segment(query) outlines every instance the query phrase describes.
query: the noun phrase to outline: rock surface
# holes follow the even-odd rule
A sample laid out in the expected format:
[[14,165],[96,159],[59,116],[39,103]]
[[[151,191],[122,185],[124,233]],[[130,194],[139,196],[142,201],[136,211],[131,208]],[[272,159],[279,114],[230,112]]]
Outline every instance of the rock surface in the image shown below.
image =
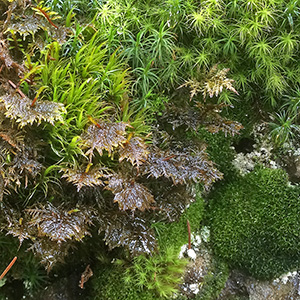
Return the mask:
[[227,282],[225,287],[219,296],[217,300],[229,300],[233,299],[246,300],[300,300],[300,272],[294,272],[283,275],[276,279],[267,281],[261,281],[245,275],[240,272],[233,270]]

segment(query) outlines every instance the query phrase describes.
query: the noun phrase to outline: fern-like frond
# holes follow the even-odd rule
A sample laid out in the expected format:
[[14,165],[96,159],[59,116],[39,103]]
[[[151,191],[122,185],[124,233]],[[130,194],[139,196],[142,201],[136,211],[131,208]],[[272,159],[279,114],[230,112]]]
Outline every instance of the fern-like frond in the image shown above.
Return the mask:
[[203,104],[199,102],[198,101],[197,106],[200,112],[200,118],[202,121],[202,125],[204,125],[207,130],[212,133],[216,133],[220,131],[224,132],[226,137],[228,133],[229,134],[233,136],[237,134],[239,134],[239,132],[243,127],[241,123],[227,119],[221,116],[220,113],[224,107],[228,106],[229,105],[221,104]]
[[95,148],[102,157],[103,154],[103,150],[106,150],[110,156],[114,148],[126,142],[126,138],[124,136],[126,132],[125,131],[126,127],[129,126],[127,123],[122,122],[116,123],[112,123],[99,121],[98,123],[89,126],[86,132],[83,133],[81,137],[82,141],[82,148],[89,148],[85,155],[91,155]]
[[144,254],[150,254],[154,252],[157,248],[157,244],[153,230],[146,224],[146,221],[141,218],[137,217],[133,217],[124,213],[122,214],[115,214],[107,216],[105,232],[105,236],[104,239],[110,250],[118,247],[122,246],[128,249],[133,256]]
[[145,143],[143,139],[139,137],[134,137],[129,140],[130,141],[127,140],[122,146],[119,151],[120,156],[119,160],[120,162],[126,158],[126,159],[130,161],[132,165],[136,165],[138,167],[146,160],[149,153],[149,152]]
[[219,96],[223,89],[227,89],[237,94],[238,93],[233,86],[234,80],[226,77],[228,72],[229,72],[229,68],[223,68],[222,70],[218,70],[218,66],[216,63],[209,71],[201,80],[194,79],[194,78],[187,81],[182,85],[178,88],[184,87],[188,87],[191,89],[190,94],[190,100],[199,93],[202,92],[204,100],[208,94],[211,99],[214,96]]
[[151,208],[151,204],[155,202],[153,196],[147,188],[141,184],[137,183],[133,180],[131,181],[117,174],[110,179],[106,188],[111,191],[115,194],[114,201],[118,203],[120,210],[130,210],[134,211],[136,209],[143,211],[147,209]]
[[4,104],[6,110],[5,115],[8,118],[16,120],[20,127],[23,127],[28,124],[32,125],[35,121],[38,125],[43,121],[48,122],[53,125],[55,121],[63,121],[62,114],[66,113],[66,109],[62,103],[57,103],[49,101],[36,101],[34,105],[32,105],[32,100],[27,97],[22,97],[18,94],[14,93],[7,94],[0,97],[0,101]]
[[36,233],[34,228],[31,228],[29,225],[28,220],[24,219],[20,216],[22,215],[18,213],[13,209],[5,209],[4,211],[7,221],[6,229],[8,234],[18,238],[19,240],[20,245],[22,245],[23,241],[26,239],[31,239],[34,234]]
[[35,239],[32,245],[28,250],[32,250],[34,254],[40,258],[40,262],[44,265],[48,273],[56,263],[61,262],[59,263],[64,263],[64,259],[67,255],[70,248],[73,246],[72,243],[65,243],[59,244],[46,238],[37,238],[39,239]]
[[78,192],[83,187],[87,186],[89,187],[100,186],[104,185],[103,181],[99,178],[107,177],[108,175],[103,172],[106,169],[102,168],[97,167],[93,168],[90,168],[85,170],[69,168],[62,168],[61,172],[65,172],[64,173],[61,178],[66,178],[68,182],[70,182],[76,186]]
[[227,89],[237,94],[239,93],[234,89],[233,84],[234,80],[226,77],[229,70],[228,68],[223,68],[225,69],[219,70],[217,69],[217,65],[213,66],[215,67],[212,67],[203,83],[203,89],[202,91],[204,98],[208,95],[212,98],[214,95],[217,96],[222,92],[223,88]]
[[86,235],[90,235],[88,229],[91,224],[92,226],[93,210],[87,208],[67,210],[61,207],[56,207],[49,203],[45,206],[40,205],[39,208],[29,209],[25,210],[31,215],[31,220],[30,222],[31,226],[36,226],[39,232],[39,236],[46,236],[52,241],[59,243],[64,242],[68,240],[72,240],[81,241]]
[[194,153],[182,153],[178,152],[164,151],[158,148],[154,148],[149,155],[146,163],[141,166],[143,174],[148,174],[156,178],[163,176],[167,178],[171,178],[174,184],[182,184],[190,182],[202,182],[207,189],[215,181],[222,178],[222,173],[216,169],[213,162],[208,159],[208,155],[204,150]]

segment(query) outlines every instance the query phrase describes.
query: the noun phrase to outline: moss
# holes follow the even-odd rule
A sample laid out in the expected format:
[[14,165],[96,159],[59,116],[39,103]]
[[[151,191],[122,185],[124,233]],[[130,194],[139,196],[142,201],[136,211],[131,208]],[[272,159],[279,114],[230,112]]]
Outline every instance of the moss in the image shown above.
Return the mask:
[[235,152],[231,147],[233,142],[234,137],[225,136],[222,132],[214,134],[208,132],[202,129],[199,133],[199,138],[203,139],[208,146],[207,151],[209,154],[211,160],[215,163],[217,168],[222,172],[225,179],[236,176],[237,172],[231,163],[234,158]]
[[152,256],[148,256],[142,255],[135,257],[132,266],[126,269],[124,279],[125,282],[131,286],[131,288],[136,289],[150,290],[157,295],[158,298],[165,299],[170,297],[178,291],[178,286],[182,281],[182,276],[185,270],[188,260],[178,258],[178,252],[171,246],[170,246],[159,253]]
[[204,277],[202,288],[200,292],[196,297],[197,300],[213,300],[217,298],[224,287],[229,275],[229,270],[227,264],[218,259],[214,258],[212,264],[212,268],[210,272],[205,276]]
[[156,231],[160,248],[163,249],[170,245],[179,251],[182,245],[187,244],[188,242],[187,219],[189,221],[191,228],[192,233],[196,231],[200,228],[200,223],[202,219],[203,215],[204,207],[204,202],[202,198],[198,196],[196,201],[189,206],[187,210],[183,213],[178,222],[174,222],[168,224],[160,222],[154,224],[153,226]]
[[253,276],[260,278],[271,278],[299,266],[300,242],[299,237],[300,227],[299,212],[300,214],[299,197],[300,190],[297,186],[293,188],[288,186],[287,175],[283,170],[278,170],[257,168],[243,178],[238,178],[231,182],[220,186],[213,194],[209,207],[209,219],[211,227],[211,237],[215,254],[229,262],[231,266],[241,268],[247,271]]
[[98,267],[94,275],[91,279],[91,284],[92,288],[90,300],[155,300],[156,298],[151,291],[144,291],[133,288],[129,285],[124,284],[123,276],[125,271],[123,266],[113,264],[102,267]]

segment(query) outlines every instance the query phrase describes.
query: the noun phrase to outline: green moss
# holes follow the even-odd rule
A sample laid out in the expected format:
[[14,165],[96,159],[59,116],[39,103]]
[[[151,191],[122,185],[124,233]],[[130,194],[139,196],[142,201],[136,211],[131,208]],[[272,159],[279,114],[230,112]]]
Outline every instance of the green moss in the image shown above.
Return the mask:
[[91,279],[91,284],[92,288],[90,300],[153,300],[157,299],[151,291],[146,290],[142,291],[125,284],[123,279],[125,270],[123,266],[114,264],[100,267],[98,266],[94,275]]
[[233,142],[233,137],[225,136],[222,132],[214,134],[210,133],[205,130],[201,130],[199,133],[199,138],[204,140],[207,145],[208,145],[207,150],[209,154],[211,160],[215,163],[217,168],[222,172],[225,179],[228,177],[232,177],[236,176],[236,171],[232,164],[232,161],[234,158],[235,153],[231,147]]
[[189,206],[187,210],[183,213],[178,222],[174,222],[168,224],[160,222],[153,224],[153,226],[156,231],[160,248],[163,249],[167,247],[172,245],[176,249],[180,250],[181,246],[188,243],[187,219],[189,221],[191,228],[191,232],[197,231],[200,227],[200,223],[202,219],[203,215],[204,207],[204,203],[203,199],[199,196],[196,201]]
[[232,267],[238,267],[247,271],[252,275],[261,278],[270,278],[299,266],[300,242],[299,238],[300,226],[299,215],[300,211],[299,200],[300,189],[296,187],[288,187],[287,174],[282,170],[277,170],[257,168],[256,170],[242,178],[237,179],[220,187],[213,195],[210,201],[209,214],[214,252],[220,257],[228,261]]
[[141,255],[134,258],[133,265],[125,271],[124,281],[134,289],[152,290],[159,298],[168,298],[178,291],[178,286],[182,281],[182,275],[188,262],[186,259],[179,259],[177,250],[170,246],[160,253],[152,256],[147,256]]

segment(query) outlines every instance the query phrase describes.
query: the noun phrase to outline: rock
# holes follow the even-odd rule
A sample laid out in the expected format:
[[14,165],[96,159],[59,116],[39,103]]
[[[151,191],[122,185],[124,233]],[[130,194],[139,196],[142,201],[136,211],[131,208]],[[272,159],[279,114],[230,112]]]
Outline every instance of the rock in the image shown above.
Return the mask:
[[289,178],[289,180],[293,183],[300,183],[300,155],[290,155],[292,156],[287,156],[282,158],[283,162],[284,168],[288,174]]
[[[189,298],[193,298],[197,294],[200,292],[205,275],[207,275],[211,267],[211,256],[209,252],[205,249],[201,249],[197,254],[197,256],[194,260],[189,263],[186,269],[184,276],[184,281],[180,288],[181,293]],[[187,251],[192,250],[191,248]]]
[[188,249],[187,251],[187,255],[193,260],[195,260],[197,256],[195,251],[192,249]]
[[300,273],[296,272],[285,274],[276,279],[267,281],[261,281],[245,275],[240,272],[233,270],[227,282],[225,287],[219,296],[217,300],[223,300],[236,299],[243,300],[241,299],[250,300],[300,300]]

